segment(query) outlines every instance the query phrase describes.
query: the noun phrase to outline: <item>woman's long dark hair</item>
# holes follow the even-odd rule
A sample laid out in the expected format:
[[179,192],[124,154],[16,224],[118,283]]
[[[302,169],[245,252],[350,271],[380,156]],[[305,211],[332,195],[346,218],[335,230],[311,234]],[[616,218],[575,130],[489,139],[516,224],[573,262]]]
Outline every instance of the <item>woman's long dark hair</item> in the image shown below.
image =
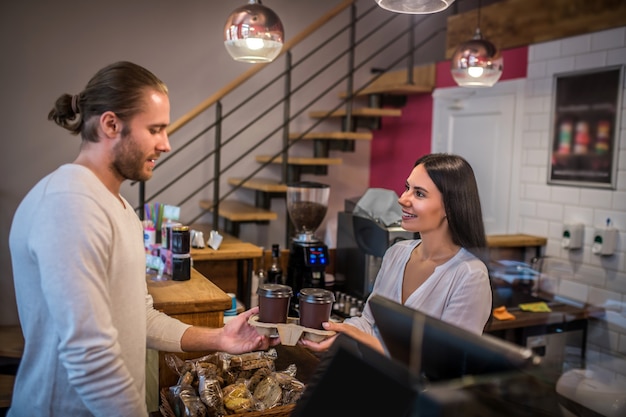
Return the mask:
[[477,254],[482,252],[486,247],[486,238],[478,189],[473,169],[465,159],[458,155],[442,153],[434,153],[423,156],[415,162],[415,166],[422,165],[442,195],[447,219],[454,243]]

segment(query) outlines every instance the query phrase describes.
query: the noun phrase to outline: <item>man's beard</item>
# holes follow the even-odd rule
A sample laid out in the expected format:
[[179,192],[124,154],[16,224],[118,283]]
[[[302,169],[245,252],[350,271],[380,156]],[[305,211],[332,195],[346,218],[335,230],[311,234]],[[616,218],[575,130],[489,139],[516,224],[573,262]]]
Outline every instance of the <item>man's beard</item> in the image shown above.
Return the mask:
[[144,168],[146,162],[146,158],[138,149],[135,145],[134,140],[129,132],[128,134],[122,136],[121,141],[114,147],[114,160],[112,164],[112,168],[115,172],[126,180],[135,181],[146,181],[152,178],[152,170],[146,171]]

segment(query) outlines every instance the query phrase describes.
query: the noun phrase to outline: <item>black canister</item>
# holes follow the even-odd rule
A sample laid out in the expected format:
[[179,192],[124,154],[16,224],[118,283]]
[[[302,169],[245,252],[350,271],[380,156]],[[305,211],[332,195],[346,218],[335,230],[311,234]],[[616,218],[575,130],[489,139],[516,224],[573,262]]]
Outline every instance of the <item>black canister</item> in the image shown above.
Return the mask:
[[171,250],[171,240],[172,230],[174,227],[178,227],[183,226],[182,223],[170,221],[165,222],[167,223],[162,224],[161,235],[161,244],[162,248],[166,249]]
[[324,330],[321,323],[329,321],[332,308],[335,297],[332,291],[319,288],[302,288],[298,296],[299,302],[299,309],[300,315],[299,324],[304,327],[313,329]]
[[171,235],[171,248],[172,254],[190,254],[190,230],[188,226],[177,226],[172,228]]
[[181,281],[190,280],[191,268],[191,256],[188,254],[184,255],[180,255],[172,254],[172,280],[177,281]]

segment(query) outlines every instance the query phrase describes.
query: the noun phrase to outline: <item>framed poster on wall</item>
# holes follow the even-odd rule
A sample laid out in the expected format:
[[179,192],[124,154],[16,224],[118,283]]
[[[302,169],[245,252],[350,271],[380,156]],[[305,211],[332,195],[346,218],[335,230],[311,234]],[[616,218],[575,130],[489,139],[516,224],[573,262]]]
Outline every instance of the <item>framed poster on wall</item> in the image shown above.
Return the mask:
[[620,121],[623,72],[623,65],[598,69],[556,74],[553,81],[553,100],[551,124],[548,180],[548,184],[557,184],[584,187],[616,189],[616,183],[618,148],[618,137],[620,130]]

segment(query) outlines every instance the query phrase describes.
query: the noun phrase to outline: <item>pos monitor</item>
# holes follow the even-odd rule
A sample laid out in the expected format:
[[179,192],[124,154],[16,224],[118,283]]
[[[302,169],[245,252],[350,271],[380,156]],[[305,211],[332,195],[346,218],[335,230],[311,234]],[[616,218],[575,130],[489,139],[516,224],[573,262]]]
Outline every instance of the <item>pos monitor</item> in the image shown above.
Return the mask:
[[325,353],[290,416],[301,417],[390,416],[397,417],[517,417],[533,415],[559,415],[553,388],[532,375],[540,359],[527,349],[487,335],[482,336],[469,332],[377,295],[371,295],[368,301],[388,354],[383,354],[343,334],[339,335],[329,350]]
[[369,416],[410,417],[417,400],[419,389],[410,373],[406,367],[364,344],[344,334],[339,334],[330,349],[323,354],[313,375],[307,384],[305,390],[292,411],[289,417],[336,417]]
[[481,335],[470,332],[378,295],[374,295],[368,300],[379,334],[390,357],[406,365],[412,374],[417,377],[424,377],[431,382],[451,380],[468,375],[479,375],[508,372],[539,366],[540,358],[529,349],[489,335]]

